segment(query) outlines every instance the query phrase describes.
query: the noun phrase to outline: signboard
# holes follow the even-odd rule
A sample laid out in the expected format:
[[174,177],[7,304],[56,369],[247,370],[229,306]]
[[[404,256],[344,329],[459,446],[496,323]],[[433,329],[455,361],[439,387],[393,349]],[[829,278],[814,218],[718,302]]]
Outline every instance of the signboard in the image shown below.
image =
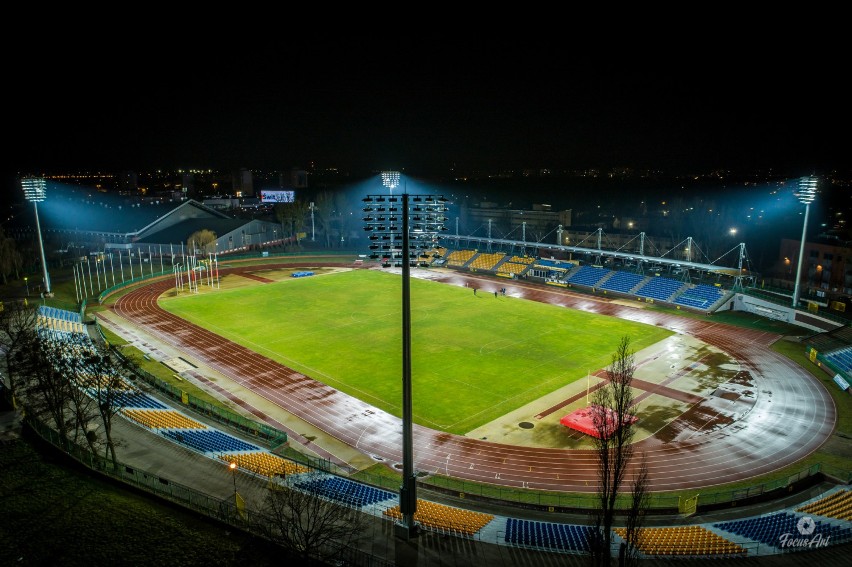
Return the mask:
[[261,202],[266,203],[292,203],[295,199],[295,192],[291,190],[261,190]]
[[849,383],[842,377],[838,374],[836,375],[835,375],[833,379],[838,386],[839,386],[842,391],[847,391],[850,387]]

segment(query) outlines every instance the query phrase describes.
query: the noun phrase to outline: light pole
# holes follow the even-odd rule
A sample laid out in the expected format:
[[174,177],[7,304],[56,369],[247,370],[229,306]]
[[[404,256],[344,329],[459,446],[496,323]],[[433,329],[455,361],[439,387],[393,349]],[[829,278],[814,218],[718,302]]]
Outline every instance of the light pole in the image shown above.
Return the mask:
[[799,178],[798,190],[795,194],[799,201],[805,205],[805,212],[800,245],[799,256],[794,287],[794,292],[792,300],[792,307],[797,309],[800,296],[800,285],[802,266],[804,258],[804,251],[810,204],[814,201],[816,194],[818,179],[813,176]]
[[28,298],[30,294],[29,291],[28,282],[28,278],[26,275],[24,278],[26,290],[26,294]]
[[[396,526],[396,536],[407,541],[418,534],[414,519],[417,508],[416,479],[413,463],[413,423],[411,369],[411,326],[410,303],[410,267],[418,264],[417,258],[425,255],[425,251],[434,247],[439,232],[446,231],[445,222],[446,200],[443,196],[423,195],[412,195],[413,206],[410,211],[415,214],[409,219],[409,195],[404,192],[401,196],[369,195],[364,199],[365,231],[369,232],[371,259],[377,259],[387,254],[391,264],[395,264],[398,257],[402,268],[402,386],[403,400],[402,431],[403,442],[402,453],[403,459],[402,484],[400,488],[400,511],[403,519]],[[398,185],[399,172],[382,172],[383,185],[391,190]],[[394,234],[401,236],[401,244],[399,239],[394,242]]]
[[46,198],[46,181],[42,178],[25,178],[21,180],[22,188],[26,199],[33,203],[41,256],[45,286],[45,290],[44,295],[48,297],[52,296],[51,289],[50,280],[47,267],[38,213],[38,202],[43,202]]
[[230,462],[229,467],[232,472],[233,483],[234,491],[234,501],[236,506],[237,500],[237,489],[236,482],[237,462]]

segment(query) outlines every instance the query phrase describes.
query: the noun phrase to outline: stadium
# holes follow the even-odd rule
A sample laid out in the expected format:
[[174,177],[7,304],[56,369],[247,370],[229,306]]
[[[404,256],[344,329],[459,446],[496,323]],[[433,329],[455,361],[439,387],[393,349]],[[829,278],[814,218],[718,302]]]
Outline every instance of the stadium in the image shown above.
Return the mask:
[[[406,308],[399,290],[410,285],[412,456],[419,489],[415,521],[422,532],[552,557],[588,552],[590,532],[582,519],[593,508],[599,473],[592,426],[584,417],[595,391],[606,385],[613,352],[626,335],[635,354],[633,447],[647,465],[651,518],[638,551],[643,558],[748,558],[803,552],[802,547],[834,547],[841,555],[852,537],[852,496],[849,472],[807,460],[831,440],[840,416],[830,389],[834,375],[848,377],[846,327],[827,317],[785,306],[746,289],[742,246],[735,266],[698,262],[693,258],[649,257],[640,249],[607,249],[597,246],[564,245],[560,234],[550,243],[470,235],[436,236],[410,266],[387,248],[374,255],[277,255],[278,234],[256,248],[222,244],[214,253],[164,252],[156,237],[216,224],[220,232],[246,230],[197,206],[210,219],[170,213],[140,231],[139,255],[95,260],[96,285],[81,261],[69,285],[84,300],[80,310],[41,306],[38,326],[57,341],[85,341],[87,318],[118,354],[136,350],[145,361],[168,368],[170,386],[153,376],[128,383],[119,414],[134,427],[209,460],[227,476],[229,465],[257,484],[280,475],[291,487],[364,512],[389,525],[400,518],[399,474],[406,466],[400,327]],[[811,359],[805,367],[772,347],[782,339],[780,323],[803,326],[811,335],[790,347]],[[208,425],[196,415],[207,406],[190,403],[189,384],[239,416]],[[234,498],[221,498],[236,520],[253,502],[248,487],[237,496],[237,472],[233,471]],[[762,512],[713,519],[712,513],[762,503]],[[622,541],[623,527],[614,528],[614,543]]]

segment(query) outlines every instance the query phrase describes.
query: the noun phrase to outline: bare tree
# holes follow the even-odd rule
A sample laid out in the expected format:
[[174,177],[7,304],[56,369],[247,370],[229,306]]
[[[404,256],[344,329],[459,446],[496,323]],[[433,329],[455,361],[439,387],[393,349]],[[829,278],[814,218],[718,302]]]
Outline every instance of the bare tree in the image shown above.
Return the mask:
[[630,505],[625,522],[625,537],[619,551],[619,565],[623,567],[635,566],[641,562],[639,552],[641,544],[642,529],[649,505],[648,478],[648,470],[646,458],[642,455],[640,463],[633,470],[630,494]]
[[[71,383],[69,390],[69,405],[74,421],[74,429],[71,441],[78,445],[81,436],[88,446],[91,453],[97,454],[97,435],[93,428],[93,424],[98,415],[95,399],[90,396],[85,387],[85,382],[88,378],[88,370],[85,365],[84,357],[72,357],[70,353],[64,353],[65,356],[60,357],[60,371]],[[60,344],[58,348],[67,348],[68,345]]]
[[[326,562],[333,558],[339,548],[353,545],[364,529],[366,520],[361,512],[290,485],[271,483],[265,496],[260,513],[257,527],[264,536],[302,559]],[[308,485],[320,479],[319,472],[299,476]]]
[[188,249],[192,252],[199,249],[205,252],[212,252],[212,245],[217,241],[217,236],[215,232],[207,229],[203,229],[195,232],[190,235],[187,240]]
[[88,386],[91,394],[94,398],[103,424],[107,455],[112,461],[114,466],[117,462],[116,455],[116,442],[112,435],[113,419],[124,407],[122,394],[129,388],[122,377],[119,369],[110,356],[94,354],[87,362],[91,380]]
[[69,420],[69,412],[73,387],[70,380],[63,372],[63,364],[61,360],[61,349],[53,339],[40,335],[30,349],[18,351],[14,363],[19,366],[26,385],[24,387],[25,411],[42,418],[46,416],[52,419],[62,439],[66,441],[69,439],[69,430],[74,422],[73,418]]
[[305,225],[305,219],[308,209],[308,205],[304,201],[296,200],[289,203],[277,203],[273,209],[276,219],[281,223],[283,232],[291,236],[296,235],[298,241],[298,235]]
[[6,384],[11,398],[14,404],[15,395],[25,379],[21,373],[26,370],[17,361],[26,359],[19,356],[24,352],[31,352],[37,339],[35,329],[37,318],[37,312],[35,308],[25,305],[21,302],[10,302],[4,304],[0,314],[0,348],[3,352],[4,356]]
[[593,564],[600,566],[609,565],[611,561],[612,528],[618,498],[633,452],[632,440],[635,415],[632,408],[633,398],[631,387],[635,366],[634,354],[630,347],[630,338],[625,336],[620,340],[607,371],[608,382],[594,393],[592,404],[592,415],[596,434],[593,438],[593,445],[598,457],[598,475],[597,500],[591,549]]
[[323,191],[317,195],[316,202],[316,212],[319,218],[326,240],[326,247],[331,247],[331,225],[334,208],[334,199],[333,194],[327,191]]

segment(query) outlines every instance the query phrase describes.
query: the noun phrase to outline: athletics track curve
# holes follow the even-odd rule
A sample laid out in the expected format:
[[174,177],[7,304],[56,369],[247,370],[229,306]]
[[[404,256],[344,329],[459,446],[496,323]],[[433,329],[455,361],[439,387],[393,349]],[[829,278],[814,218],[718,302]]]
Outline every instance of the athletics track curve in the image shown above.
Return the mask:
[[[472,283],[486,293],[505,288],[508,295],[643,322],[693,336],[733,356],[751,374],[758,396],[752,411],[729,426],[682,441],[664,443],[653,437],[637,442],[637,450],[645,453],[651,491],[700,488],[742,480],[771,472],[802,459],[822,445],[833,432],[836,411],[829,393],[806,371],[769,348],[778,335],[622,305],[612,301],[529,283],[452,272],[428,274],[428,278],[454,286]],[[164,342],[199,359],[237,383],[350,446],[390,463],[401,463],[402,432],[401,420],[165,311],[158,306],[157,298],[173,284],[169,277],[129,292],[113,305],[114,312]],[[586,492],[595,490],[597,458],[592,451],[512,446],[445,433],[414,425],[414,469],[483,483],[543,490]],[[221,274],[256,271],[256,266],[222,270]],[[291,265],[266,266],[262,269],[295,266]]]

